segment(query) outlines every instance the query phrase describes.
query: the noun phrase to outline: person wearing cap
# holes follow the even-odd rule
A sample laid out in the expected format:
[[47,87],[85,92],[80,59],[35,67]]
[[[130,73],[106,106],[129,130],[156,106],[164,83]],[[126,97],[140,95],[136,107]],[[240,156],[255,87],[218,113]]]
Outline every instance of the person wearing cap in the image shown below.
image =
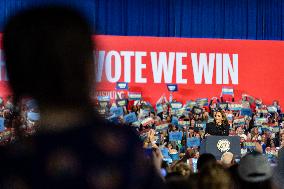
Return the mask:
[[273,180],[276,185],[279,189],[284,189],[284,148],[281,148],[278,152],[278,164],[276,168],[274,169],[273,176]]
[[266,189],[273,188],[272,178],[273,172],[271,167],[266,157],[261,154],[261,153],[255,151],[251,153],[249,153],[243,157],[240,161],[238,168],[238,173],[240,180],[241,188],[246,189],[250,189],[255,188],[260,189],[264,188]]

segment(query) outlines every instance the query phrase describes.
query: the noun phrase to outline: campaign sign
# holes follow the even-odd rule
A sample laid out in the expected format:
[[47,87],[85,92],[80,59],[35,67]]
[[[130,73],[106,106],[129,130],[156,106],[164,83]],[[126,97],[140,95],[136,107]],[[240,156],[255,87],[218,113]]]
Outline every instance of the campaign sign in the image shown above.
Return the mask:
[[164,124],[163,124],[156,126],[156,129],[154,129],[158,132],[160,132],[168,129],[168,125],[170,124],[166,123]]
[[250,108],[242,108],[240,114],[243,116],[252,116],[252,112]]
[[142,93],[140,92],[129,92],[128,95],[128,99],[131,100],[141,100],[142,96]]
[[182,116],[182,115],[186,112],[184,108],[179,108],[181,109],[177,109],[175,112],[178,117]]
[[120,100],[116,100],[116,102],[117,106],[121,107],[122,106],[127,106],[127,100],[125,99],[118,99]]
[[234,125],[239,126],[246,124],[245,123],[245,118],[243,117],[236,117],[233,122]]
[[111,122],[116,125],[119,124],[118,118],[114,113],[113,115],[107,118],[105,118]]
[[142,121],[141,122],[141,123],[143,126],[152,125],[150,124],[154,123],[154,119],[150,117],[147,118]]
[[170,104],[172,109],[176,110],[182,108],[182,103],[180,102],[173,102]]
[[223,87],[222,90],[222,95],[233,95],[234,93],[234,92],[233,88]]
[[133,112],[124,116],[124,120],[126,123],[130,123],[138,121],[137,120],[137,118],[135,112]]
[[245,141],[243,144],[243,148],[253,150],[256,148],[255,142],[249,141]]
[[257,112],[258,113],[267,114],[268,112],[269,111],[265,108],[260,108],[262,109],[258,109]]
[[176,126],[178,126],[178,119],[175,115],[174,117],[173,115],[171,123]]
[[117,117],[124,115],[123,114],[123,108],[121,107],[114,107],[113,109],[113,106],[110,110],[110,112],[116,116]]
[[200,98],[196,99],[196,101],[197,105],[206,106],[208,106],[209,102],[208,104],[208,98]]
[[0,117],[0,132],[4,131],[5,130],[4,123],[4,118],[2,117]]
[[268,106],[267,109],[269,113],[273,113],[277,112],[277,107],[273,106]]
[[97,99],[98,97],[98,101],[110,101],[110,96],[98,96]]
[[198,114],[198,115],[202,113],[202,109],[200,108],[194,107],[193,112],[195,113],[193,114]]
[[239,111],[243,108],[242,104],[238,103],[229,103],[228,106],[229,110],[235,111]]
[[242,104],[242,108],[250,108],[250,102],[246,101],[243,101]]
[[195,147],[199,147],[200,145],[200,138],[194,137],[190,137],[192,138],[187,138],[187,147],[191,147],[189,148]]
[[227,110],[228,108],[228,103],[219,103],[218,107],[219,105],[219,109],[220,108],[223,110]]
[[32,112],[28,112],[27,115],[27,119],[31,120],[32,121],[38,121],[40,118],[40,114],[38,113]]
[[200,122],[202,123],[195,122],[195,128],[198,128],[200,130],[205,130],[206,128],[206,122]]
[[269,128],[271,132],[275,133],[280,132],[280,127],[278,126],[272,126]]
[[255,124],[256,126],[260,126],[264,123],[267,123],[269,121],[265,118],[261,118],[257,117],[255,119]]
[[141,109],[142,112],[141,113],[143,117],[145,117],[149,116],[150,111],[146,109]]
[[173,161],[175,161],[179,160],[179,154],[177,153],[170,153],[169,155]]
[[265,131],[271,131],[269,126],[266,124],[265,124],[261,126],[261,130],[264,132]]
[[168,91],[173,92],[174,92],[178,91],[178,87],[177,84],[167,84]]
[[162,148],[160,149],[162,154],[163,158],[168,158],[169,156],[169,152],[168,148]]
[[124,82],[117,82],[116,85],[116,90],[128,90],[128,83]]
[[159,113],[163,112],[163,108],[162,104],[157,104],[156,107],[157,113]]
[[186,121],[180,120],[179,122],[178,120],[178,125],[183,126],[189,126],[190,125],[190,121]]
[[195,106],[197,106],[197,103],[194,101],[187,101],[186,103],[186,107],[189,107],[191,109]]
[[182,139],[183,133],[181,132],[169,132],[169,141],[181,141]]

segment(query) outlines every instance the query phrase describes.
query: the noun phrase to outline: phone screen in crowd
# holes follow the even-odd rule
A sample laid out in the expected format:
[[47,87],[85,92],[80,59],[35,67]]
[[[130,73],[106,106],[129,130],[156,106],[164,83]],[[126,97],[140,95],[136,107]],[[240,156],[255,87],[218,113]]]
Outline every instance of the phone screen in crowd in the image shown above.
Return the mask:
[[197,163],[198,159],[196,158],[192,158],[193,170],[194,173],[197,173]]
[[240,159],[235,159],[235,162],[238,163],[240,162]]
[[167,172],[165,168],[161,168],[161,174],[164,178],[165,177],[167,176]]

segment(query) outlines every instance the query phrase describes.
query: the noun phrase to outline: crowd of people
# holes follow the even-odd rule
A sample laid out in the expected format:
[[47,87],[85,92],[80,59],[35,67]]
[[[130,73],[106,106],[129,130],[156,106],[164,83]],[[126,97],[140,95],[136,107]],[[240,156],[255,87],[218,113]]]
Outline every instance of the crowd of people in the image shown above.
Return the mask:
[[[57,6],[35,7],[16,14],[8,20],[3,33],[3,47],[9,79],[14,96],[5,100],[1,99],[0,133],[6,136],[0,138],[1,144],[7,144],[0,147],[1,170],[0,175],[0,189],[59,188],[125,189],[188,188],[200,189],[257,188],[283,188],[284,166],[283,141],[283,118],[279,104],[275,101],[271,106],[264,105],[261,101],[244,94],[240,102],[234,102],[234,96],[208,99],[199,99],[182,103],[172,100],[168,102],[164,94],[154,106],[140,99],[132,100],[123,97],[111,104],[108,97],[98,97],[97,112],[105,119],[100,119],[94,108],[90,94],[94,80],[93,45],[90,28],[82,15],[73,9]],[[231,136],[240,135],[242,151],[240,160],[230,151],[223,153],[220,159],[209,153],[199,153],[200,142],[211,135]],[[32,97],[35,101],[26,97]],[[271,164],[277,164],[274,168]]]
[[20,139],[18,137],[28,137],[34,135],[39,127],[39,122],[40,116],[38,110],[37,104],[36,104],[35,100],[28,98],[24,98],[19,104],[15,105],[12,100],[13,96],[9,96],[5,98],[0,97],[0,145],[5,145],[13,143]]
[[[219,99],[215,97],[209,100],[205,98],[188,101],[183,104],[175,100],[168,101],[165,95],[162,95],[155,105],[149,103],[141,99],[131,100],[126,98],[118,99],[114,102],[110,103],[109,98],[98,97],[97,107],[100,114],[114,124],[121,124],[135,129],[140,138],[143,142],[146,156],[150,157],[151,150],[160,149],[163,159],[161,174],[166,178],[179,175],[179,178],[190,177],[200,171],[198,164],[199,158],[206,154],[200,154],[200,145],[205,138],[210,135],[227,136],[240,136],[241,155],[233,154],[229,152],[224,153],[220,160],[216,160],[214,156],[212,158],[221,165],[226,168],[233,167],[234,164],[238,164],[241,158],[249,154],[257,152],[257,156],[261,157],[257,163],[258,166],[268,160],[270,169],[276,166],[278,162],[278,152],[284,145],[284,140],[283,115],[280,107],[277,101],[273,101],[271,105],[265,104],[260,100],[244,93],[239,101],[234,99],[234,95],[222,95]],[[212,165],[206,171],[213,169],[221,174],[227,174],[217,165]],[[245,165],[253,168],[250,162]],[[201,173],[206,175],[211,173]],[[253,158],[249,160],[254,161]]]

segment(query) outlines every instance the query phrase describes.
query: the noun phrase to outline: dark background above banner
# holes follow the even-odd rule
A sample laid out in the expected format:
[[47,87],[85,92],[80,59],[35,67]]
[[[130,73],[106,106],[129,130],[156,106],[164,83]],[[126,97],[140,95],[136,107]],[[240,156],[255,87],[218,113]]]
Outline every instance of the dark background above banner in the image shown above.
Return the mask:
[[99,34],[116,35],[143,36],[185,37],[202,38],[227,38],[250,39],[258,39],[281,40],[284,38],[284,1],[278,0],[182,0],[137,0],[48,0],[0,0],[0,32],[3,31],[3,26],[9,16],[24,8],[35,6],[53,4],[61,4],[74,7],[84,14],[90,22],[93,30]]

